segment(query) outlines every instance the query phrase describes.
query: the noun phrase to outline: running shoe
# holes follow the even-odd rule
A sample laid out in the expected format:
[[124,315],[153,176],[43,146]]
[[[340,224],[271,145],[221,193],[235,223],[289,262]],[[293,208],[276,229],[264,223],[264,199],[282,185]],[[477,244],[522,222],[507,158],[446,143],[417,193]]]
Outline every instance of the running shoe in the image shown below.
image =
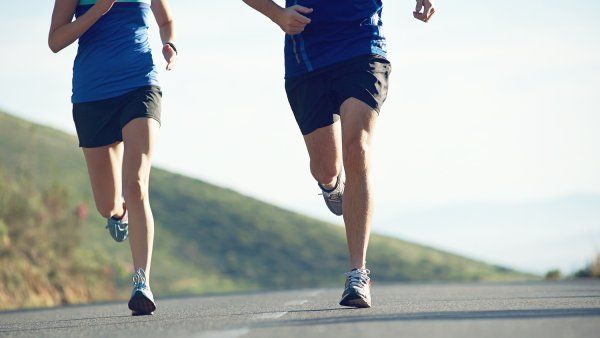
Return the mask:
[[336,215],[339,216],[343,215],[343,207],[342,209],[343,201],[343,196],[345,183],[342,178],[342,173],[341,171],[337,178],[336,184],[333,189],[327,189],[323,187],[320,183],[318,184],[323,193],[319,194],[322,195],[329,210]]
[[345,273],[346,277],[345,289],[339,304],[343,306],[362,308],[371,308],[371,302],[370,287],[371,283],[369,275],[371,270],[365,269],[353,269],[352,271]]
[[120,218],[112,217],[107,220],[107,224],[105,228],[108,229],[111,236],[114,240],[118,242],[122,242],[128,238],[128,213],[125,209],[125,214]]
[[149,287],[147,286],[146,281],[145,271],[140,267],[133,276],[133,288],[132,295],[129,301],[128,306],[134,316],[143,315],[151,315],[156,309],[153,295]]

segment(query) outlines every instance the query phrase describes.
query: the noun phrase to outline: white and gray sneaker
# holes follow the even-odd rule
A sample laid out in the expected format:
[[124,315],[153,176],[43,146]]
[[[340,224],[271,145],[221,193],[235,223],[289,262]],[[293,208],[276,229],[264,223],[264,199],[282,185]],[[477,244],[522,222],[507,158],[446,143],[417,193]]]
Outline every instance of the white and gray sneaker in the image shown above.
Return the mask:
[[339,304],[343,306],[362,308],[371,308],[371,300],[370,289],[371,283],[369,275],[371,270],[365,269],[353,269],[352,271],[345,273],[346,277],[345,289]]
[[134,316],[145,315],[150,315],[156,310],[156,306],[154,300],[153,295],[149,287],[146,283],[145,271],[140,267],[133,276],[133,289],[131,297],[129,301],[128,306]]
[[343,196],[345,184],[342,173],[341,171],[337,178],[336,184],[333,189],[326,189],[319,183],[319,187],[322,191],[321,195],[322,195],[329,210],[336,215],[339,216],[343,215],[343,207],[342,209],[343,201]]

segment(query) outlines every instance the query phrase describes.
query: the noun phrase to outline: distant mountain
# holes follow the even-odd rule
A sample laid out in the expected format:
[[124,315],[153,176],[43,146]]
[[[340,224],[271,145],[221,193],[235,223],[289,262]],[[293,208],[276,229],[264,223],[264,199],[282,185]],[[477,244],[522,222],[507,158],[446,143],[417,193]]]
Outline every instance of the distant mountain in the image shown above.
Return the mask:
[[[378,222],[378,230],[393,236],[401,236],[473,257],[479,257],[527,271],[542,273],[554,268],[559,268],[567,274],[581,268],[600,251],[600,196],[592,194],[578,194],[549,199],[516,203],[494,204],[473,203],[452,205],[415,211],[406,211],[387,216]],[[462,244],[468,240],[468,247]]]
[[[74,136],[46,127],[34,124],[0,112],[0,178],[11,184],[0,186],[0,200],[20,200],[25,207],[16,219],[8,201],[0,212],[0,266],[4,267],[7,260],[19,256],[13,272],[0,270],[0,284],[12,288],[0,288],[0,300],[19,294],[21,298],[1,303],[3,307],[34,306],[124,298],[129,291],[130,255],[128,245],[114,243],[105,232],[104,221],[96,215],[83,158]],[[152,175],[151,198],[156,219],[156,242],[152,273],[152,288],[158,296],[197,293],[324,286],[341,286],[347,262],[345,238],[343,228],[279,208],[221,187],[155,168]],[[373,235],[368,261],[377,282],[438,280],[455,281],[528,279],[535,277],[498,266],[494,266],[446,252],[385,236]],[[55,295],[49,299],[29,283],[9,283],[17,274],[28,275],[33,270],[47,286],[46,293]],[[91,282],[103,292],[92,292],[77,288],[62,290],[64,274],[74,280]],[[18,223],[35,233],[36,219],[45,221],[39,236],[20,236]],[[54,253],[41,262],[30,253],[37,247],[46,247]],[[63,221],[66,215],[76,215],[78,222]],[[30,199],[36,201],[36,207],[27,206]],[[52,248],[68,242],[60,251]],[[27,242],[14,242],[27,237]]]

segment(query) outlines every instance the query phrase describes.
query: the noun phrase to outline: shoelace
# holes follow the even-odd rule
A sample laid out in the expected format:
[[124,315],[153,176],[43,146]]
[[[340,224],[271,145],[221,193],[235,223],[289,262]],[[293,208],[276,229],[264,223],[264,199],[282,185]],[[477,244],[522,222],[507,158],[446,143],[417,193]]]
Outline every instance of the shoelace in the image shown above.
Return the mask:
[[140,268],[133,274],[132,278],[133,282],[133,286],[136,288],[146,288],[146,280],[145,271],[141,268]]
[[341,187],[343,183],[339,182],[339,177],[335,187],[333,191],[328,192],[324,191],[322,187],[321,186],[322,192],[318,194],[324,196],[328,199],[335,202],[337,201],[341,201],[343,196],[342,190]]
[[330,200],[333,201],[339,201],[341,200],[343,195],[342,194],[338,192],[334,193],[334,192],[329,193],[322,191],[324,192],[317,194],[323,196],[324,196]]
[[329,192],[326,192],[323,187],[319,184],[319,187],[321,187],[322,192],[318,194],[325,197],[328,199],[333,202],[341,201],[343,196],[343,193],[341,187],[343,184],[343,182],[340,182],[342,173],[339,174],[337,178],[335,186],[333,190]]
[[358,270],[353,270],[345,273],[345,274],[348,278],[348,282],[350,286],[363,287],[367,285],[370,279],[368,275],[370,274],[370,270],[366,269],[356,269]]

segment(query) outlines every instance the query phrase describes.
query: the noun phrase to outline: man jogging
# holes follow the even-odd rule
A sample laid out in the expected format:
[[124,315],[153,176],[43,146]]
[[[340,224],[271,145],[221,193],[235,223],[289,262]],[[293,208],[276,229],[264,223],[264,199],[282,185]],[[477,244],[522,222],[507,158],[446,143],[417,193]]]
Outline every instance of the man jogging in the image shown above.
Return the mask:
[[[286,0],[286,8],[282,8],[271,0],[243,0],[247,4],[272,20],[285,32],[285,86],[289,102],[306,144],[310,159],[310,169],[321,190],[327,207],[336,215],[343,215],[350,256],[350,267],[340,305],[363,308],[371,306],[369,271],[366,267],[366,255],[370,232],[372,212],[372,194],[370,180],[370,146],[376,119],[386,98],[391,64],[386,58],[386,40],[383,34],[381,17],[383,5],[381,0]],[[435,12],[430,0],[418,0],[413,16],[426,23]]]

